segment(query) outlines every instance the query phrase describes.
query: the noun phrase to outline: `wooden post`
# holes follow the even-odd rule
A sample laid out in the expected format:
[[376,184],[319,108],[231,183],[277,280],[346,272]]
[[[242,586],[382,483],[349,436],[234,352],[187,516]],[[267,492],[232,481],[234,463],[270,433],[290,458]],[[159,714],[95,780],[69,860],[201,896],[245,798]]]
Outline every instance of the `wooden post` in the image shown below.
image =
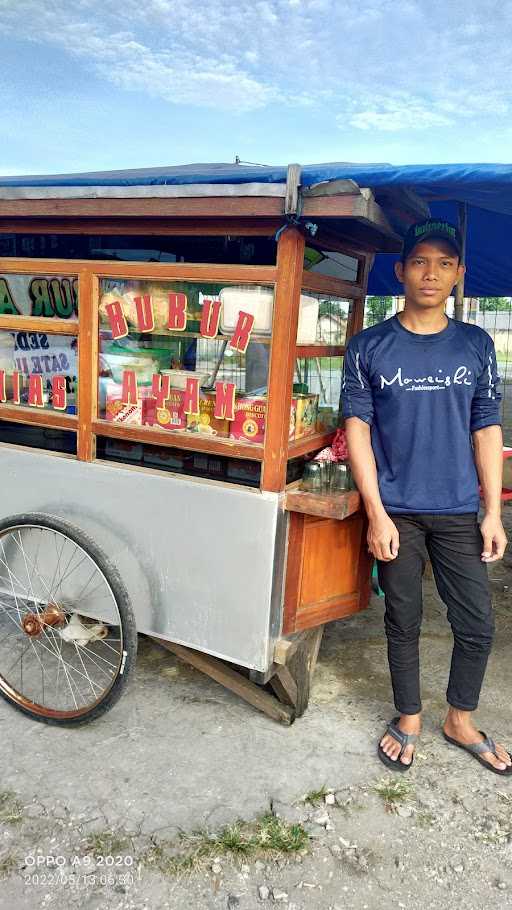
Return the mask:
[[353,299],[353,304],[347,328],[347,343],[349,338],[363,330],[364,320],[365,299],[367,294],[368,280],[370,270],[373,264],[374,258],[374,254],[366,254],[364,260],[364,264],[360,271],[360,281],[362,288],[361,293]]
[[95,459],[96,437],[92,432],[92,423],[96,420],[97,410],[97,400],[98,324],[98,279],[88,270],[79,270],[79,313],[78,382],[78,425],[77,456],[79,460],[90,461]]
[[[467,203],[459,203],[458,208],[458,224],[462,239],[461,264],[465,264],[466,258],[467,222]],[[465,280],[463,276],[455,287],[455,319],[463,322],[464,314],[464,294]]]
[[278,492],[284,489],[286,481],[290,415],[296,347],[305,241],[303,235],[295,228],[289,227],[279,237],[277,255],[277,275],[274,304],[273,330],[270,357],[266,430],[264,448],[264,460],[261,485],[262,490]]

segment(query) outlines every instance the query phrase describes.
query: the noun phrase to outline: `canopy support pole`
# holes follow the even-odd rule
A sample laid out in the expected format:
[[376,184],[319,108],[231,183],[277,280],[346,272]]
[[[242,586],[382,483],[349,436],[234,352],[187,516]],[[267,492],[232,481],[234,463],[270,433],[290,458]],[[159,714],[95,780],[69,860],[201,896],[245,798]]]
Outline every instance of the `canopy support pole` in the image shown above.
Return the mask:
[[[462,240],[461,260],[461,264],[465,265],[466,257],[467,221],[467,203],[458,203],[458,225]],[[464,312],[464,299],[465,279],[463,275],[455,288],[455,319],[463,322]]]

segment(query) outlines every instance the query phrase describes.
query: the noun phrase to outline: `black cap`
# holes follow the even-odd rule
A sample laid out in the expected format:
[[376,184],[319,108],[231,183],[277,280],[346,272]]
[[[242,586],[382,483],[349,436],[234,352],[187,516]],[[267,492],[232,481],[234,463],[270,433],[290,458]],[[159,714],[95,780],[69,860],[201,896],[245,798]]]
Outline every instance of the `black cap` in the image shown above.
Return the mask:
[[412,251],[416,244],[431,239],[440,239],[450,244],[456,252],[459,258],[461,258],[462,250],[462,238],[458,229],[452,224],[443,220],[428,219],[412,225],[408,230],[404,238],[402,250],[402,261],[405,261]]

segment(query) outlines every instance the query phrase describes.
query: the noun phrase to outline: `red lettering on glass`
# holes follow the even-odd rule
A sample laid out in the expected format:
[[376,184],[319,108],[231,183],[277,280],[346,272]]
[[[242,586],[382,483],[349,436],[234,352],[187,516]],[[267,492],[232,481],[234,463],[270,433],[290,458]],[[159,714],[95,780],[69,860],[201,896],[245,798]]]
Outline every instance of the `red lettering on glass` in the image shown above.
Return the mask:
[[234,333],[229,343],[230,347],[244,354],[247,348],[254,323],[255,316],[243,311],[239,311],[238,321],[237,322]]
[[65,410],[67,405],[66,379],[64,375],[57,374],[52,376],[52,404],[54,409]]
[[216,337],[218,333],[221,313],[221,300],[203,299],[203,305],[200,326],[200,333],[203,337],[210,338]]
[[170,378],[168,375],[162,376],[159,374],[153,374],[152,379],[152,394],[156,401],[156,408],[164,408],[170,396]]
[[141,333],[148,332],[152,332],[154,329],[154,317],[151,299],[149,295],[144,295],[141,297],[135,297],[134,301],[136,309],[138,328]]
[[105,305],[105,309],[110,325],[113,340],[128,335],[128,325],[120,301],[114,301]]
[[29,406],[38,407],[44,407],[43,394],[43,379],[41,375],[37,374],[29,374],[29,381],[28,402]]
[[183,402],[185,414],[198,415],[199,413],[199,379],[194,377],[187,378]]
[[215,402],[214,417],[221,419],[234,420],[235,416],[235,399],[236,385],[233,383],[215,382]]
[[123,370],[122,389],[122,403],[128,405],[137,405],[138,393],[137,381],[135,371],[131,370]]
[[20,375],[17,371],[13,371],[12,376],[13,400],[14,404],[20,404]]
[[173,292],[168,294],[169,298],[168,329],[178,331],[185,331],[187,320],[187,297],[185,293],[181,292],[175,293]]

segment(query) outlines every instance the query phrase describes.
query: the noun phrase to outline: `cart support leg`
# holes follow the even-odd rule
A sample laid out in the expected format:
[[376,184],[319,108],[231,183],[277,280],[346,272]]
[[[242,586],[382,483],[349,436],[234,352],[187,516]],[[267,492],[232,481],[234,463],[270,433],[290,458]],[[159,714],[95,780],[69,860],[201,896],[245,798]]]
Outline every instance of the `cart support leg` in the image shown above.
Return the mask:
[[246,701],[275,720],[287,725],[291,724],[295,718],[295,710],[290,702],[284,704],[275,697],[219,659],[188,647],[153,636],[148,636],[154,641],[173,653],[181,660],[191,665],[212,678],[228,689],[234,692]]
[[296,718],[302,716],[308,706],[311,683],[316,664],[324,629],[324,624],[303,632],[297,636],[282,640],[276,645],[275,656],[284,662],[269,681],[278,698],[288,704],[294,705]]

